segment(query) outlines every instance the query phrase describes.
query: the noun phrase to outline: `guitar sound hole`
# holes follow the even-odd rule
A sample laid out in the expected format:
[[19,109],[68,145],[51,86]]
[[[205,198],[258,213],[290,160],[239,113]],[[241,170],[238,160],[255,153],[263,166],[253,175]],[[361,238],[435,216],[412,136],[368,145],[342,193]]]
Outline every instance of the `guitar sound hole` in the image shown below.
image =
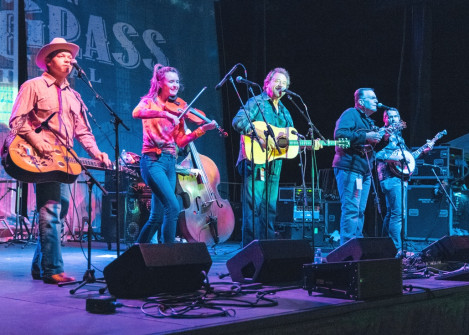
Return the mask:
[[284,137],[281,137],[277,139],[277,142],[280,148],[284,148],[288,146],[288,139]]

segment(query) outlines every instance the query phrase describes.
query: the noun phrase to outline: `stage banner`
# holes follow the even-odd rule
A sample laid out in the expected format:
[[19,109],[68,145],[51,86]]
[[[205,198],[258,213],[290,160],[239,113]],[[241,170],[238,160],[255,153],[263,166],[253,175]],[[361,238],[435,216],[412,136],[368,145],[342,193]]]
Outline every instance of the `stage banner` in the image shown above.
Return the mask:
[[[11,106],[17,94],[15,78],[14,60],[17,50],[13,28],[15,21],[14,9],[20,1],[24,1],[24,22],[26,34],[27,74],[29,79],[41,75],[41,71],[35,64],[35,57],[40,48],[56,37],[61,37],[80,46],[80,51],[77,57],[78,64],[85,72],[92,86],[129,129],[119,126],[119,149],[141,155],[142,137],[142,122],[132,118],[132,110],[149,90],[153,67],[157,63],[176,67],[181,73],[181,81],[184,88],[178,95],[189,103],[204,86],[208,87],[193,106],[205,112],[208,117],[223,125],[220,92],[213,89],[220,79],[213,0],[119,0],[1,0],[0,23],[0,54],[1,126],[7,130]],[[69,78],[70,83],[81,95],[89,110],[89,120],[100,149],[108,153],[111,160],[115,160],[114,149],[116,142],[114,118],[100,100],[77,75],[75,68]],[[216,131],[211,131],[195,142],[198,151],[214,160],[220,172],[222,181],[226,181],[226,166],[223,140]],[[88,157],[83,149],[77,144],[75,148],[79,156]],[[7,177],[2,170],[2,177]]]
[[[25,6],[26,15],[28,56],[30,67],[28,73],[31,78],[40,75],[41,71],[35,66],[35,56],[41,46],[48,43],[55,37],[61,37],[80,46],[80,52],[76,59],[87,75],[93,87],[130,129],[130,132],[120,126],[120,149],[140,154],[142,141],[142,128],[141,121],[132,119],[131,113],[141,97],[148,92],[153,66],[157,63],[174,66],[180,70],[185,90],[179,94],[184,100],[189,101],[205,86],[210,87],[193,106],[204,111],[210,117],[219,120],[222,115],[220,96],[213,89],[219,78],[218,57],[213,6],[213,0],[190,1],[160,0],[101,0],[47,0],[45,1],[26,1]],[[113,148],[115,141],[113,118],[104,106],[77,76],[75,69],[70,78],[75,89],[81,94],[92,115],[90,122],[100,147],[113,157]],[[197,142],[201,152],[210,155],[210,150],[223,148],[222,142],[214,132]],[[220,145],[213,145],[220,141]],[[221,156],[217,150],[217,157]]]

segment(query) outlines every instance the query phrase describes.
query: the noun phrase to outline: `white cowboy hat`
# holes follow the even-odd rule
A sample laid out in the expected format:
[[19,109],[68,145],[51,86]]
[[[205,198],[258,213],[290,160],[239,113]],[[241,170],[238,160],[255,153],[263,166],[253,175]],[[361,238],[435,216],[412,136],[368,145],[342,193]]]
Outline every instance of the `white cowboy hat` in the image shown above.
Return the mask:
[[79,46],[75,44],[67,42],[64,38],[60,38],[56,37],[50,43],[43,46],[38,53],[36,57],[36,62],[37,66],[47,72],[47,65],[45,59],[49,54],[57,50],[66,50],[70,52],[74,59],[79,50]]

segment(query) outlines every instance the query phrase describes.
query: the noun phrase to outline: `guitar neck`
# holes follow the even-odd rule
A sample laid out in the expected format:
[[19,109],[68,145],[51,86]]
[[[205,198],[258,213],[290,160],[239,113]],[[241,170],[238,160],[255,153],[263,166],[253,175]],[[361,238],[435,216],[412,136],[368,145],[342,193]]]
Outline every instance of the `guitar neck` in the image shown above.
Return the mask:
[[428,147],[428,143],[424,145],[418,149],[412,152],[412,156],[415,158],[418,158],[427,147]]
[[[313,140],[289,140],[289,145],[296,146],[307,147],[311,147],[315,144],[313,144]],[[320,144],[323,146],[336,146],[339,142],[340,141],[332,140],[319,140]]]
[[[101,170],[110,170],[110,168],[108,168],[100,161],[92,159],[83,158],[79,158],[79,161],[86,167],[90,169]],[[78,163],[75,158],[74,158],[70,156],[64,156],[64,160],[69,163]]]
[[448,133],[446,132],[448,131],[444,130],[435,135],[435,137],[431,140],[418,149],[413,152],[412,151],[412,156],[415,158],[419,157],[426,148],[431,147],[436,143],[436,141]]

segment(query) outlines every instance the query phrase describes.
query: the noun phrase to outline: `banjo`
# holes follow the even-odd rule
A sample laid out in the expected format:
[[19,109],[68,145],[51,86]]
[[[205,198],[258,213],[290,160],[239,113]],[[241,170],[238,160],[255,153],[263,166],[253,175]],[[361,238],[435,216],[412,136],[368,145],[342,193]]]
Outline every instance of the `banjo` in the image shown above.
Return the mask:
[[402,168],[402,162],[397,157],[402,157],[402,153],[401,149],[396,149],[391,155],[388,162],[390,169],[395,176],[400,177],[403,175],[405,179],[411,176],[414,171],[416,166],[416,159],[421,155],[424,150],[428,148],[432,148],[436,141],[448,133],[445,129],[436,134],[434,138],[430,140],[425,144],[421,147],[413,152],[406,150],[402,150],[407,163]]

